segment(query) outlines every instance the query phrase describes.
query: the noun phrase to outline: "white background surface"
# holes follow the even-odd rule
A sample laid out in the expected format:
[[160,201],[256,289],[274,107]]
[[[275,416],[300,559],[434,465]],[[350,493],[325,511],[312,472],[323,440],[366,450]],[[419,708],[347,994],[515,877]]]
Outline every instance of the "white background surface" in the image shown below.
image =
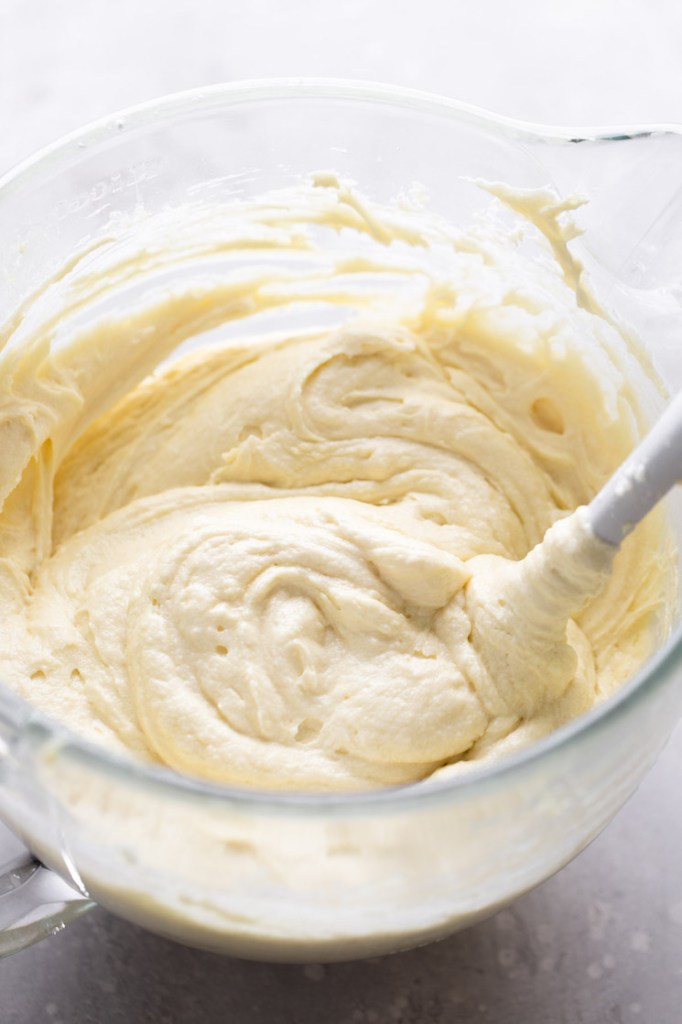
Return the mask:
[[[677,1024],[682,1018],[682,730],[673,741],[634,799],[593,846],[555,878],[490,921],[435,946],[390,958],[328,967],[284,967],[243,963],[179,947],[96,911],[60,935],[0,964],[0,1024],[118,1024],[195,1022],[244,1024],[451,1024],[474,1021],[504,1024]],[[242,0],[0,0],[0,172],[37,148],[89,120],[167,92],[228,80],[269,76],[328,76],[365,78],[432,90],[516,117],[556,124],[682,123],[682,7],[677,0],[402,0]]]

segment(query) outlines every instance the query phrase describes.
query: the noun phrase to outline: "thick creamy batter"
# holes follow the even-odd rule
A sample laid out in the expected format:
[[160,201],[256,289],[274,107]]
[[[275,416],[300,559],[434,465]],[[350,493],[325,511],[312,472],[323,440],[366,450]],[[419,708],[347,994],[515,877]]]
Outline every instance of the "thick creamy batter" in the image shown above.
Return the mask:
[[[270,788],[351,789],[411,782],[504,754],[555,729],[610,693],[640,665],[657,641],[655,618],[668,600],[665,533],[656,515],[640,527],[618,553],[592,537],[579,511],[631,448],[638,429],[637,405],[617,352],[616,332],[580,298],[559,224],[567,208],[542,195],[521,197],[533,222],[548,225],[554,251],[530,257],[515,238],[488,224],[457,235],[412,209],[371,209],[329,175],[313,186],[217,217],[197,216],[193,228],[175,236],[170,221],[145,245],[145,224],[121,227],[114,255],[85,254],[51,282],[13,324],[0,359],[0,444],[0,675],[13,689],[81,734],[117,751],[205,778]],[[321,319],[234,340],[229,321],[296,311]],[[333,255],[318,259],[316,232],[332,228],[338,239]],[[160,280],[191,257],[194,276]],[[217,271],[209,261],[237,253],[244,262]],[[178,347],[209,330],[201,347],[177,354]],[[147,284],[143,295],[124,292],[138,277]]]

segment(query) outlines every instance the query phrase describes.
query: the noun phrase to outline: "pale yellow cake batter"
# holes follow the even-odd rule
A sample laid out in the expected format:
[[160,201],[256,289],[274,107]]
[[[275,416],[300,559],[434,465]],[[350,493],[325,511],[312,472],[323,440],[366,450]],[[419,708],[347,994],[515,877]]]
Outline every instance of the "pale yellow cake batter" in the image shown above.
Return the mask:
[[[587,502],[631,448],[642,419],[611,328],[582,298],[558,227],[567,210],[546,195],[524,198],[532,221],[548,229],[555,250],[530,258],[502,228],[487,225],[456,235],[413,209],[371,209],[329,175],[313,186],[212,218],[201,215],[182,233],[162,223],[150,246],[148,224],[119,226],[118,249],[100,266],[92,252],[62,271],[12,325],[0,362],[0,677],[29,701],[107,748],[209,779],[272,788],[349,789],[410,782],[506,753],[549,732],[614,691],[651,652],[670,590],[664,567],[668,540],[657,515],[638,529],[619,553],[591,537],[581,514],[567,514]],[[231,320],[320,303],[338,311],[332,325],[283,328],[235,341],[226,328]],[[318,262],[315,230],[339,232],[334,256]],[[211,330],[203,346],[160,366],[184,341]],[[154,274],[194,259],[192,278],[156,279]],[[208,258],[238,253],[250,258],[217,271]],[[136,275],[148,285],[144,296],[123,294]],[[532,559],[518,563],[556,524]],[[113,297],[114,311],[90,305]]]

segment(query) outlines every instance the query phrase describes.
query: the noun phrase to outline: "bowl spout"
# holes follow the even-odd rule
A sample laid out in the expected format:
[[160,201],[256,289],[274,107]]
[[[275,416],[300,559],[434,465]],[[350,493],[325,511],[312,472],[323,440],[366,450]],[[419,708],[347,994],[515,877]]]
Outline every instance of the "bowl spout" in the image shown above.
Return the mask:
[[585,230],[585,246],[598,262],[623,284],[638,289],[679,288],[682,283],[682,128],[653,127],[604,133],[567,135],[562,139],[549,139],[542,157],[561,193],[584,193],[591,200],[580,218]]

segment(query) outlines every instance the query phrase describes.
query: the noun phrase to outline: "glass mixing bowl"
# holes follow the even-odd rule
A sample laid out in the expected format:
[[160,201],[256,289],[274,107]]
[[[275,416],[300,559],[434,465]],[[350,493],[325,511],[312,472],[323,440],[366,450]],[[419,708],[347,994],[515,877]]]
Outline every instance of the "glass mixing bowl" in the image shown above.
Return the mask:
[[[121,759],[80,739],[0,687],[0,815],[35,857],[15,837],[0,847],[0,952],[9,953],[49,933],[96,902],[160,933],[203,947],[254,958],[315,961],[378,954],[435,939],[488,915],[558,870],[596,836],[628,798],[668,738],[682,705],[682,643],[679,631],[612,699],[529,749],[466,776],[420,786],[350,795],[255,792],[213,785]],[[0,180],[0,321],[8,324],[26,296],[64,265],[73,251],[102,236],[113,213],[158,212],[198,196],[217,202],[253,197],[326,168],[355,180],[369,197],[383,203],[415,181],[427,188],[430,208],[452,223],[466,222],[483,197],[471,179],[492,179],[523,187],[553,185],[561,195],[584,191],[589,197],[580,249],[603,299],[635,327],[668,389],[681,384],[679,277],[682,253],[681,131],[664,127],[591,132],[524,125],[425,94],[359,83],[296,80],[228,85],[164,99],[100,122],[57,143]],[[671,520],[682,548],[682,514],[671,497]]]

